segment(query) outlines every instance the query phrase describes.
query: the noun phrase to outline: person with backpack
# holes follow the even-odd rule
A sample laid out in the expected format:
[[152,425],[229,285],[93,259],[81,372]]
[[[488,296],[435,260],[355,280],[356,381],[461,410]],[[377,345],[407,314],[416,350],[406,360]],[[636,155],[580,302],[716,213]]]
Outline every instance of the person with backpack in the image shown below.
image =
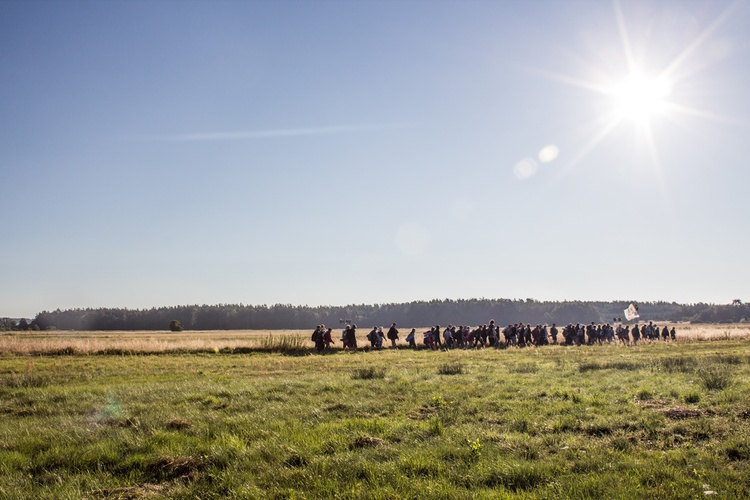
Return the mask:
[[311,339],[315,344],[315,349],[317,352],[321,352],[325,349],[325,345],[323,325],[318,325],[312,334]]
[[[431,327],[429,331],[424,332],[423,337],[423,342],[425,346],[431,349],[435,349],[435,328]],[[439,337],[439,330],[437,334]]]
[[630,329],[629,325],[627,325],[623,327],[619,327],[622,328],[622,335],[621,339],[623,343],[623,345],[629,345],[630,343]]
[[558,329],[557,328],[555,323],[553,323],[549,331],[549,334],[552,340],[552,344],[557,344]]
[[396,323],[394,322],[390,328],[387,333],[387,338],[392,341],[391,342],[391,346],[396,348],[396,343],[399,339],[399,332],[396,328]]
[[408,334],[405,340],[408,342],[408,346],[411,348],[417,348],[415,337],[416,333],[414,328],[412,328],[411,332]]
[[373,350],[376,347],[377,343],[378,331],[377,327],[373,326],[372,330],[367,334],[366,339],[370,342],[370,346]]
[[632,340],[634,345],[638,345],[637,344],[641,337],[641,333],[639,327],[640,326],[636,323],[633,328],[632,331]]

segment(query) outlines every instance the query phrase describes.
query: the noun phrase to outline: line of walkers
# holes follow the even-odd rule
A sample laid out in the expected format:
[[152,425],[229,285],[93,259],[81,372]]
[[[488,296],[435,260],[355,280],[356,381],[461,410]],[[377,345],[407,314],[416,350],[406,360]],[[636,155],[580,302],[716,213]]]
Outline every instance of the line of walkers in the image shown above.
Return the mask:
[[[563,335],[559,345],[592,345],[611,344],[617,342],[625,345],[636,344],[640,341],[658,341],[660,337],[663,341],[676,340],[676,332],[673,326],[670,331],[666,325],[661,328],[651,322],[641,327],[636,323],[631,330],[629,325],[614,327],[608,323],[596,325],[594,321],[589,324],[568,324],[560,331],[554,322],[550,328],[547,324],[534,326],[522,323],[510,324],[501,329],[492,319],[489,323],[475,328],[450,325],[443,330],[437,325],[422,333],[422,344],[429,349],[459,349],[493,347],[514,347],[539,346],[558,344],[558,334]],[[382,349],[386,338],[391,341],[391,347],[397,347],[397,343],[401,338],[394,322],[384,335],[382,327],[373,327],[366,337],[371,349]],[[333,342],[332,329],[320,324],[313,333],[311,338],[317,351],[329,350]],[[345,350],[356,350],[358,346],[356,334],[357,325],[347,324],[342,333],[341,341]],[[405,339],[410,348],[417,348],[417,333],[413,327]]]

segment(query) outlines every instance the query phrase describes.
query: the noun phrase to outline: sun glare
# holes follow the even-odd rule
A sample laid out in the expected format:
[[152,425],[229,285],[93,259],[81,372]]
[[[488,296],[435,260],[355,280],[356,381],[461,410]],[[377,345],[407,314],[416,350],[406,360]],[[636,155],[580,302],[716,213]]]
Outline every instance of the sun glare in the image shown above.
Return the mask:
[[666,99],[671,92],[672,84],[666,78],[651,78],[640,73],[634,73],[612,90],[616,101],[616,110],[619,118],[629,118],[639,121],[643,121],[661,113],[665,109]]
[[[738,0],[725,9],[692,41],[688,41],[679,53],[670,61],[662,61],[663,67],[656,66],[646,56],[653,50],[659,55],[664,47],[645,45],[650,40],[637,39],[632,43],[622,6],[623,0],[613,0],[614,12],[623,56],[623,60],[611,59],[614,64],[588,71],[594,78],[586,78],[540,70],[536,70],[544,76],[566,85],[574,86],[603,96],[602,109],[583,129],[586,136],[592,127],[595,133],[582,144],[578,153],[574,152],[564,168],[559,169],[559,177],[564,176],[568,170],[581,161],[610,135],[616,133],[628,121],[632,124],[634,143],[638,152],[645,151],[650,158],[650,163],[657,178],[662,182],[661,175],[662,167],[658,152],[656,130],[663,132],[666,128],[655,126],[665,119],[676,123],[680,115],[690,116],[733,123],[732,117],[725,117],[680,101],[690,94],[691,81],[685,79],[703,68],[704,62],[700,60],[707,41],[741,4]],[[539,164],[536,159],[528,158],[517,163],[512,171],[518,180],[528,179],[535,174]],[[557,146],[551,145],[542,150],[538,156],[539,162],[544,163],[557,158]],[[687,65],[694,61],[697,67],[691,68]],[[673,92],[673,88],[679,88],[679,92]]]

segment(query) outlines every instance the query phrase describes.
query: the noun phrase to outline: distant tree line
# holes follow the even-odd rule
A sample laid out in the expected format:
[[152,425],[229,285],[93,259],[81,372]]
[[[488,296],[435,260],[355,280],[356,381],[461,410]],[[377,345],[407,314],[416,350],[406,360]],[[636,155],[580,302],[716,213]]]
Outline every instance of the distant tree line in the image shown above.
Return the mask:
[[0,331],[19,331],[38,330],[40,329],[38,325],[23,318],[19,320],[5,317],[0,319]]
[[[89,330],[166,330],[299,329],[313,328],[320,324],[335,327],[347,319],[362,327],[389,325],[395,321],[404,326],[421,326],[457,324],[481,325],[493,318],[498,325],[520,322],[536,324],[562,324],[582,322],[612,323],[617,318],[623,318],[623,311],[632,301],[594,302],[572,301],[550,301],[498,299],[477,299],[455,300],[446,299],[405,303],[335,306],[297,306],[288,304],[264,305],[225,304],[211,305],[191,305],[145,309],[91,308],[48,311],[40,312],[27,327],[36,329]],[[641,321],[686,321],[712,323],[730,323],[750,321],[750,305],[736,301],[727,305],[699,303],[693,304],[680,304],[673,302],[638,302]]]

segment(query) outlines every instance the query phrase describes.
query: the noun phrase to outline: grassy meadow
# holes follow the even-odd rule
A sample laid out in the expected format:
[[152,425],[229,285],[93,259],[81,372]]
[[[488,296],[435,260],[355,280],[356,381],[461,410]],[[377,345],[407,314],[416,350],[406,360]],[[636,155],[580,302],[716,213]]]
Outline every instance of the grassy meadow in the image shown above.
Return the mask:
[[677,343],[451,351],[392,349],[374,352],[308,353],[309,332],[199,332],[167,333],[43,332],[0,336],[0,498],[517,498],[750,498],[750,346],[747,327],[680,325]]

